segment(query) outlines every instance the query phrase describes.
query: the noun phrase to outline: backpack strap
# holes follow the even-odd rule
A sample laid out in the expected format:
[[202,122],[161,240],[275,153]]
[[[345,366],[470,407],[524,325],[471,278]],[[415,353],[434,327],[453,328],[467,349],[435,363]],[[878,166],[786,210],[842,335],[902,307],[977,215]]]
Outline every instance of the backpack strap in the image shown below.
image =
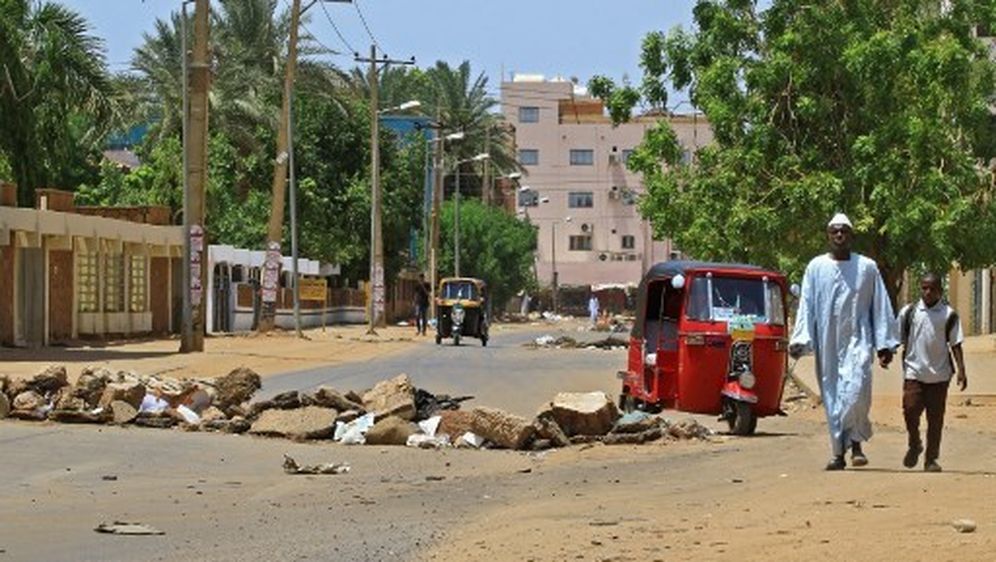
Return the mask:
[[905,360],[909,344],[912,320],[915,309],[915,304],[910,303],[904,309],[901,318],[901,335],[903,347],[902,359]]
[[946,320],[945,329],[946,342],[950,347],[952,339],[952,333],[959,321],[959,317],[957,312],[950,306],[948,308],[948,315]]

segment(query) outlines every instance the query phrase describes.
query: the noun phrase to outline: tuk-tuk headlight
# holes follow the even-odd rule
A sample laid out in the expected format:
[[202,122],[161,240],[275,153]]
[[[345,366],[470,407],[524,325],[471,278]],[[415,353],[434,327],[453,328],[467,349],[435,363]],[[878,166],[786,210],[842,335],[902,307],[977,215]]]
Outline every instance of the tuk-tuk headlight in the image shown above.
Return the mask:
[[740,386],[745,389],[750,389],[754,387],[756,383],[756,378],[754,374],[750,371],[746,371],[739,374],[739,378]]

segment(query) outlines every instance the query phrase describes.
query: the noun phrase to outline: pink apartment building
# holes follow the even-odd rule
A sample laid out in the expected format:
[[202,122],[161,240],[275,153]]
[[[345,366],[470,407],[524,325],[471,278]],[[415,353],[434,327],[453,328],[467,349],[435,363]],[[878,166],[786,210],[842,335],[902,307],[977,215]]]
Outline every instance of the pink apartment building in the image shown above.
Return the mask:
[[563,79],[548,80],[536,75],[517,75],[501,86],[502,110],[507,121],[514,125],[519,160],[526,171],[520,181],[523,187],[518,196],[518,212],[538,227],[537,275],[541,284],[550,284],[555,265],[560,285],[582,285],[638,283],[644,271],[654,263],[666,260],[675,251],[668,240],[652,240],[649,224],[640,217],[635,203],[644,191],[641,177],[626,170],[625,163],[631,152],[643,139],[645,131],[662,118],[669,118],[690,159],[697,148],[712,141],[712,132],[701,115],[642,116],[613,128],[601,101],[590,97],[582,87]]

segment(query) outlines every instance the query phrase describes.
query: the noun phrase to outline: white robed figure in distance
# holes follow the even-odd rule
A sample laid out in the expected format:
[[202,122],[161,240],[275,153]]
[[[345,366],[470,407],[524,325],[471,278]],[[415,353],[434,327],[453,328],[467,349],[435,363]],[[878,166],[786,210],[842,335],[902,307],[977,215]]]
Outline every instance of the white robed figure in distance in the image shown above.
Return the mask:
[[788,351],[794,359],[810,352],[815,354],[816,373],[827,420],[833,457],[827,465],[826,470],[840,470],[846,467],[845,454],[850,447],[853,466],[863,466],[869,462],[860,445],[873,435],[869,417],[872,387],[872,370],[876,352],[881,366],[886,367],[890,362],[898,345],[895,330],[893,310],[882,278],[875,261],[851,251],[853,240],[853,227],[846,215],[838,214],[829,222],[827,230],[830,252],[816,257],[807,266],[803,280],[797,316]]

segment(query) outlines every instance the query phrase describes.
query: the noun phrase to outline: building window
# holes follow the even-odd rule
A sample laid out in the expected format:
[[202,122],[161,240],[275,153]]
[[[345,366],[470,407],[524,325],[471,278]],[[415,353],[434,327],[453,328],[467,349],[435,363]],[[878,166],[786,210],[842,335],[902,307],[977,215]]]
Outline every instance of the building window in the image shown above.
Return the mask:
[[635,237],[632,235],[623,235],[621,238],[621,245],[622,249],[635,249]]
[[691,164],[693,160],[692,150],[686,148],[682,150],[681,163],[686,166]]
[[634,150],[630,149],[624,149],[622,152],[621,160],[624,165],[628,163],[628,161],[634,152]]
[[536,149],[519,149],[519,161],[521,165],[535,166],[539,164],[539,151]]
[[594,151],[590,149],[571,149],[569,154],[570,160],[570,165],[582,165],[589,166],[594,164]]
[[124,311],[124,255],[105,254],[104,265],[104,312],[120,312]]
[[133,255],[129,257],[129,310],[132,312],[146,312],[147,288],[147,264],[146,257],[141,255]]
[[568,197],[568,208],[593,208],[593,192],[569,192]]
[[518,119],[520,123],[535,123],[539,122],[539,107],[520,107],[518,111]]
[[98,312],[98,265],[97,254],[93,253],[79,253],[77,259],[77,288],[78,312]]
[[993,37],[992,30],[988,26],[983,24],[984,25],[976,25],[976,31],[977,37],[982,38],[986,38]]
[[570,244],[570,251],[592,251],[592,236],[588,235],[572,235],[569,240]]

